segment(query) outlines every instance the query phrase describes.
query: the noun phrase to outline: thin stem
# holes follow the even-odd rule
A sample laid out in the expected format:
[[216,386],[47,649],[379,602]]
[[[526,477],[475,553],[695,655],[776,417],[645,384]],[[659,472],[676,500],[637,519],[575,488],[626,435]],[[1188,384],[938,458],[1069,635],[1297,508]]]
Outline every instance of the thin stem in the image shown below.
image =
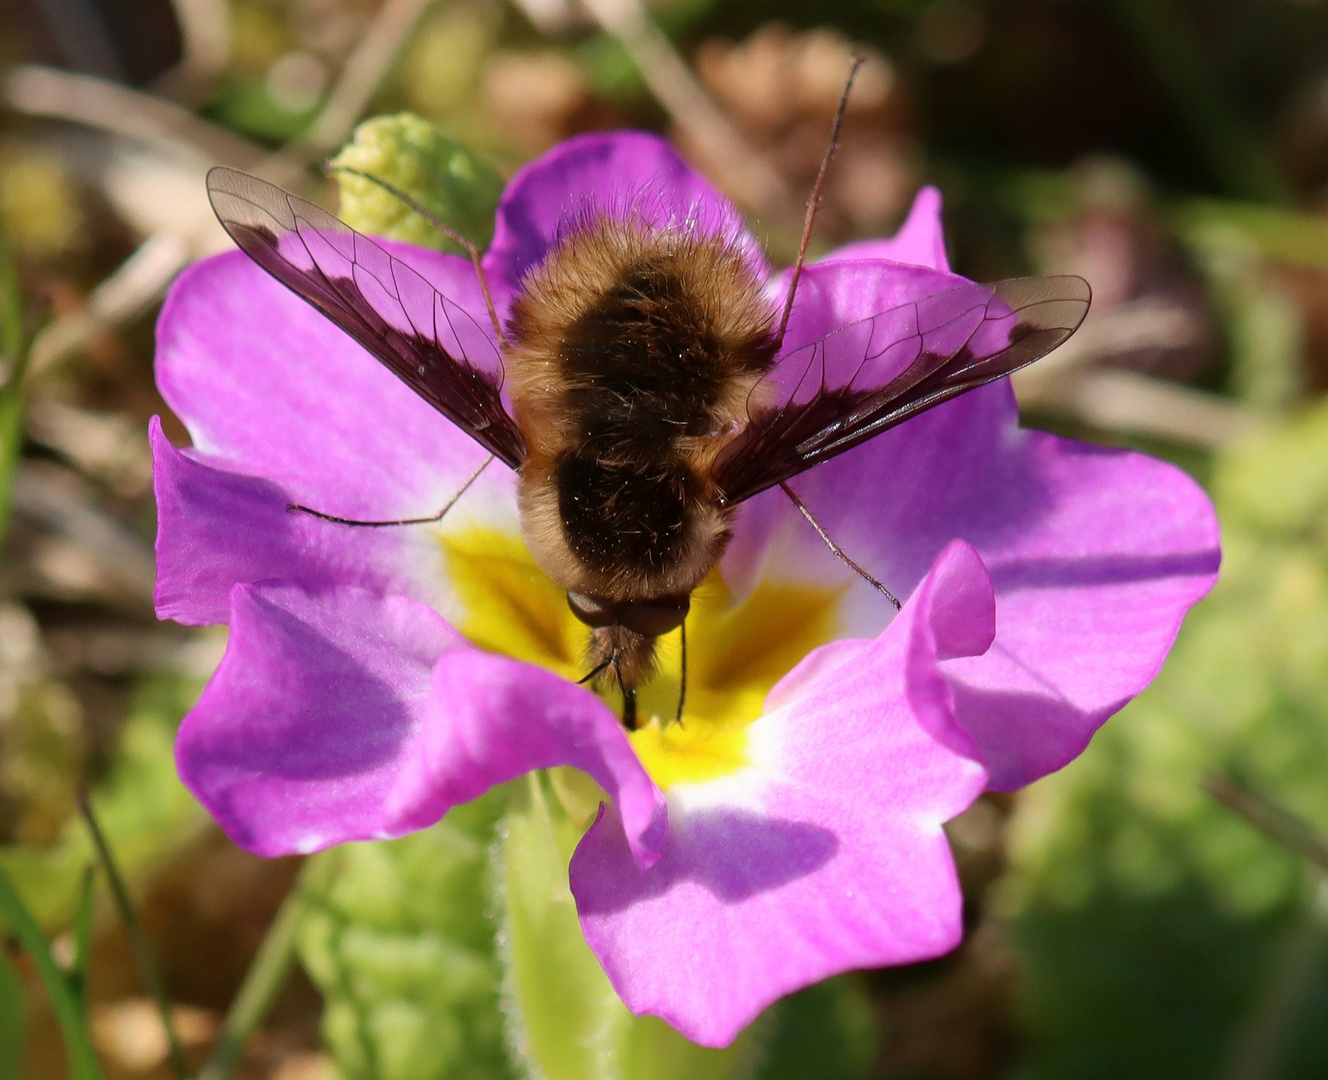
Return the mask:
[[95,893],[95,866],[89,864],[84,869],[80,884],[80,891],[73,924],[74,946],[74,959],[66,977],[78,1001],[85,1003],[86,982],[91,953],[93,912]]
[[782,219],[796,213],[793,199],[779,173],[747,140],[719,107],[653,19],[642,0],[583,0],[582,5],[604,31],[617,40],[637,67],[649,90],[675,123],[694,142],[700,152],[742,190],[746,202],[764,212]]
[[2,541],[7,527],[13,482],[22,441],[24,401],[22,387],[29,349],[25,347],[23,321],[24,315],[16,262],[6,237],[0,232],[0,359],[3,363],[5,382],[0,387],[0,541]]
[[134,961],[140,976],[156,1004],[167,1037],[172,1071],[179,1080],[188,1080],[190,1068],[172,1021],[170,1005],[165,986],[148,941],[104,834],[97,821],[86,794],[80,794],[79,807],[110,888],[115,903],[125,927]]
[[103,1074],[87,1032],[84,1007],[51,953],[49,945],[36,920],[4,871],[0,868],[0,916],[34,961],[61,1029],[68,1057],[70,1074],[73,1080],[103,1080]]
[[1290,851],[1304,858],[1321,871],[1328,873],[1328,840],[1308,823],[1274,801],[1227,776],[1212,773],[1204,780],[1204,789],[1210,796],[1245,820],[1250,825]]
[[327,95],[322,109],[303,134],[276,156],[296,161],[318,160],[344,140],[368,104],[409,34],[431,5],[432,0],[385,0],[343,66],[338,78]]
[[305,862],[299,877],[272,921],[256,955],[228,1011],[212,1055],[197,1080],[228,1080],[239,1063],[248,1044],[259,1030],[285,983],[294,964],[298,931],[312,896],[325,890],[332,882],[340,861],[338,852],[329,851],[311,857]]

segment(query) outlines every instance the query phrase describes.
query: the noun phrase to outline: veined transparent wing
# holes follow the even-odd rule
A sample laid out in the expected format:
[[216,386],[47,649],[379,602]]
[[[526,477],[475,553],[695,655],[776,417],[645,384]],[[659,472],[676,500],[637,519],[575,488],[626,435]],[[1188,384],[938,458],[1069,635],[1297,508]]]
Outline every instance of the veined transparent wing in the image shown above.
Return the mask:
[[729,505],[735,504],[856,446],[926,410],[1026,366],[1061,344],[1079,327],[1088,309],[1091,295],[1088,283],[1075,276],[1013,279],[992,284],[968,284],[913,301],[851,325],[777,359],[771,372],[751,394],[748,426],[720,453],[713,475]]
[[312,305],[364,347],[416,393],[511,468],[518,468],[525,456],[525,440],[501,401],[503,367],[495,342],[463,308],[439,293],[422,275],[321,208],[267,182],[237,170],[217,166],[208,173],[207,186],[214,212],[238,246],[268,273]]

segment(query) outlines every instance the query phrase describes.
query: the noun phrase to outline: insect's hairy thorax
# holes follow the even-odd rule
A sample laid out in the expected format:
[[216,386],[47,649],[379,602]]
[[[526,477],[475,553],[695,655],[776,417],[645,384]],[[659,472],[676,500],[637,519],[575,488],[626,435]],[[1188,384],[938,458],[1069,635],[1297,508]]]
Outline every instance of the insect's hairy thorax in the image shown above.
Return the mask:
[[521,473],[521,507],[528,544],[545,570],[564,587],[599,595],[639,598],[690,592],[716,562],[728,538],[728,522],[708,473],[716,454],[747,421],[746,399],[772,361],[771,311],[761,297],[759,283],[741,254],[716,238],[654,232],[600,220],[567,237],[526,280],[513,310],[506,366],[516,417],[530,449]]

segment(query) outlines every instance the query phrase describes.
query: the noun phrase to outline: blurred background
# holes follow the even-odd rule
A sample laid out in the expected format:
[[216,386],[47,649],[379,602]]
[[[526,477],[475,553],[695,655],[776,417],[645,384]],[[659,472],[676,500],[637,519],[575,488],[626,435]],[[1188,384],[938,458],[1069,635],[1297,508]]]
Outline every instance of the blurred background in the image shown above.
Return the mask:
[[[986,797],[950,827],[966,889],[969,936],[957,953],[924,966],[862,974],[817,1006],[836,1011],[840,1049],[803,1060],[795,1031],[781,1048],[786,1076],[936,1080],[1328,1077],[1328,402],[1328,3],[1323,0],[546,0],[4,0],[0,5],[0,279],[6,367],[0,375],[0,861],[65,959],[90,845],[75,804],[90,789],[160,963],[185,1051],[205,1056],[260,941],[300,870],[296,860],[260,861],[230,846],[174,779],[172,731],[222,653],[225,633],[157,623],[151,609],[154,529],[146,419],[166,411],[152,383],[152,325],[164,291],[183,265],[228,245],[205,203],[203,173],[215,162],[244,168],[336,206],[317,168],[366,116],[409,109],[486,156],[505,174],[569,134],[631,125],[664,132],[747,212],[777,260],[789,258],[852,52],[867,55],[816,228],[819,247],[894,230],[920,183],[942,187],[952,265],[969,278],[1076,272],[1093,284],[1094,310],[1072,343],[1016,379],[1026,423],[1104,443],[1138,447],[1179,462],[1210,489],[1224,524],[1224,579],[1188,621],[1165,671],[1068,769],[1014,796]],[[427,975],[447,949],[493,950],[482,923],[462,928],[390,898],[429,888],[430,833],[348,856],[339,890],[316,891],[299,933],[300,962],[240,1067],[251,1078],[502,1076],[475,1051],[470,1072],[377,1045],[446,1029],[456,1005]],[[89,1028],[111,1078],[170,1077],[166,1041],[113,908],[99,893],[91,924]],[[65,1076],[59,1029],[30,959],[10,941],[0,965],[0,1080]]]

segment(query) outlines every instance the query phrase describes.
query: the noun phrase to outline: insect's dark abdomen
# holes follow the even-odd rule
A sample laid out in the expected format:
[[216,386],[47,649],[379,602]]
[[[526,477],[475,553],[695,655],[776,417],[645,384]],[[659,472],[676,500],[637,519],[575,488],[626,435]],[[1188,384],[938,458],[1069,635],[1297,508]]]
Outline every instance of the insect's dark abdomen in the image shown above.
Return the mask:
[[655,455],[652,460],[610,461],[588,448],[582,453],[571,452],[560,462],[557,472],[560,511],[568,545],[579,559],[605,573],[642,568],[659,569],[675,563],[684,547],[688,505],[696,499],[696,480],[677,455]]
[[728,374],[717,361],[720,349],[708,329],[698,298],[687,294],[674,270],[653,260],[626,270],[619,285],[607,292],[568,328],[559,353],[567,391],[567,403],[577,417],[586,437],[628,442],[637,450],[665,449],[680,437],[706,435],[712,409]]
[[540,566],[557,582],[577,594],[635,603],[688,595],[716,563],[727,542],[729,517],[708,474],[716,452],[746,423],[748,397],[772,361],[771,314],[748,256],[721,237],[692,231],[660,232],[604,217],[579,224],[523,281],[512,310],[504,359],[516,417],[528,447],[518,492],[524,532]]
[[559,504],[568,545],[583,562],[605,573],[642,568],[663,569],[675,562],[682,552],[689,505],[699,497],[700,482],[678,450],[680,439],[705,435],[713,425],[712,411],[727,374],[697,297],[689,295],[666,258],[655,257],[626,268],[619,281],[568,328],[559,350],[569,418],[576,430],[571,449],[558,465]]

